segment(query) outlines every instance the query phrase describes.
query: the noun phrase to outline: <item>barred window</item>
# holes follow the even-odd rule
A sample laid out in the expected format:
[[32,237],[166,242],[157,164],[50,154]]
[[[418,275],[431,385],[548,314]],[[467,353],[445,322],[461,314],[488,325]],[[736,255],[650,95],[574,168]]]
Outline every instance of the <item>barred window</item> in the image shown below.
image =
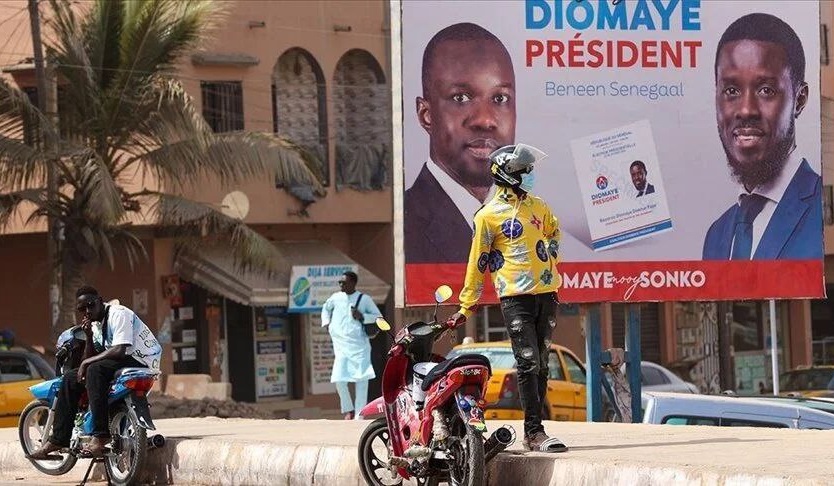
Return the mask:
[[242,82],[238,81],[201,81],[202,109],[204,118],[215,133],[238,131],[244,130]]

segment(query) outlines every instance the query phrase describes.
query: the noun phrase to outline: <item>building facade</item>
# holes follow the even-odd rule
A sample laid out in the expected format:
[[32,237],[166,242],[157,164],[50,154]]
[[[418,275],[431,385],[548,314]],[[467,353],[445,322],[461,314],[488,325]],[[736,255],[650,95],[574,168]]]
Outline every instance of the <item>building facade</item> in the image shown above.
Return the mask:
[[[170,374],[208,374],[215,382],[230,383],[230,397],[248,402],[275,402],[275,407],[333,409],[339,407],[328,369],[333,350],[315,315],[287,313],[291,266],[306,265],[355,265],[359,271],[359,290],[371,296],[385,314],[392,314],[390,292],[393,276],[390,73],[388,4],[380,1],[331,2],[325,1],[240,1],[225,2],[225,14],[205,46],[180,61],[177,75],[214,132],[249,131],[274,134],[293,141],[312,155],[326,195],[317,199],[306,187],[276,187],[275,180],[252,180],[234,187],[223,186],[218,180],[209,180],[185,191],[184,196],[215,205],[231,216],[239,217],[273,242],[283,256],[282,266],[272,278],[239,274],[223,248],[187,254],[176,253],[174,241],[149,222],[137,224],[149,257],[145,265],[132,270],[119,261],[115,267],[89,268],[84,277],[108,298],[116,298],[134,309],[164,343],[163,372]],[[15,223],[0,238],[0,250],[6,269],[0,282],[0,326],[14,329],[19,342],[50,347],[45,228]],[[16,47],[0,54],[4,75],[29,93],[36,93],[26,1],[5,2],[0,13],[0,35]],[[373,340],[377,366],[384,351],[384,337]]]

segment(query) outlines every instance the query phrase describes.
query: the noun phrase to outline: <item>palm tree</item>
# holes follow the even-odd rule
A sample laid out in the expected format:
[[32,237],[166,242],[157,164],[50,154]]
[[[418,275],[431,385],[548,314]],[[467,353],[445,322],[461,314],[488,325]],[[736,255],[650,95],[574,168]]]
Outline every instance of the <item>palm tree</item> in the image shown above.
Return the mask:
[[[131,267],[147,254],[131,222],[148,221],[162,228],[177,228],[181,248],[223,241],[231,244],[237,265],[243,270],[270,271],[275,249],[267,240],[240,221],[224,215],[217,206],[184,198],[183,191],[207,177],[218,179],[225,185],[272,174],[283,187],[308,186],[321,196],[322,190],[309,157],[290,142],[265,134],[239,132],[214,134],[176,78],[175,63],[204,40],[221,13],[213,0],[96,0],[84,10],[64,0],[49,0],[47,60],[55,70],[61,92],[61,119],[57,122],[38,110],[23,91],[5,80],[0,81],[0,225],[6,228],[13,216],[30,212],[26,225],[52,216],[64,234],[55,264],[61,270],[62,323],[73,322],[74,293],[88,265],[107,263],[114,269],[116,255],[125,255]],[[48,164],[54,164],[58,180],[58,192],[49,197],[45,176]],[[136,173],[148,177],[147,189],[134,190],[125,182]],[[50,137],[58,143],[43,144]]]

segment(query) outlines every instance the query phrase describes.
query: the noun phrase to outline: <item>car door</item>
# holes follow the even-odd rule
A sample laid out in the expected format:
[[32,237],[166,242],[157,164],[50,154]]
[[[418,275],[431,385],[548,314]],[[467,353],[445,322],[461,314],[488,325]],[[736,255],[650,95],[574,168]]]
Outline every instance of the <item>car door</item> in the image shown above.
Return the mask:
[[570,383],[568,385],[573,393],[574,403],[572,413],[572,420],[577,421],[586,421],[587,414],[586,411],[587,391],[586,382],[586,372],[584,367],[577,357],[568,351],[563,351],[562,356]]
[[551,350],[548,362],[548,380],[546,398],[546,407],[549,407],[549,420],[567,421],[572,420],[574,404],[574,391],[571,385],[566,379],[566,372],[563,363],[557,350]]
[[13,427],[17,425],[18,417],[20,413],[33,398],[28,388],[41,381],[39,373],[34,369],[23,355],[9,353],[0,355],[0,427]]

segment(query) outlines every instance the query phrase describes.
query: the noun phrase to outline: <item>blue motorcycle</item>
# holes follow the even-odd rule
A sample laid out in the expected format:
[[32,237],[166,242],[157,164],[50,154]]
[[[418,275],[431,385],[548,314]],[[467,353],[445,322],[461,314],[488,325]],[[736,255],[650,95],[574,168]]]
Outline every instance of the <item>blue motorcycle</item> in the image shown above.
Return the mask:
[[[82,483],[86,482],[92,467],[97,462],[103,462],[109,483],[120,486],[137,484],[143,470],[148,448],[161,447],[165,439],[159,434],[147,440],[147,430],[155,430],[146,396],[159,376],[158,371],[147,368],[123,368],[115,374],[109,393],[109,425],[112,441],[104,458],[92,460]],[[56,399],[65,371],[78,367],[85,346],[86,336],[79,326],[64,331],[59,338],[56,355],[56,372],[57,378],[40,383],[29,388],[35,399],[21,413],[19,421],[19,439],[25,455],[31,454],[50,436],[55,412]],[[92,415],[87,407],[86,392],[80,402],[69,447],[49,456],[48,460],[30,460],[37,470],[49,475],[59,476],[68,473],[80,458],[87,458],[81,454],[91,437],[93,426]]]

